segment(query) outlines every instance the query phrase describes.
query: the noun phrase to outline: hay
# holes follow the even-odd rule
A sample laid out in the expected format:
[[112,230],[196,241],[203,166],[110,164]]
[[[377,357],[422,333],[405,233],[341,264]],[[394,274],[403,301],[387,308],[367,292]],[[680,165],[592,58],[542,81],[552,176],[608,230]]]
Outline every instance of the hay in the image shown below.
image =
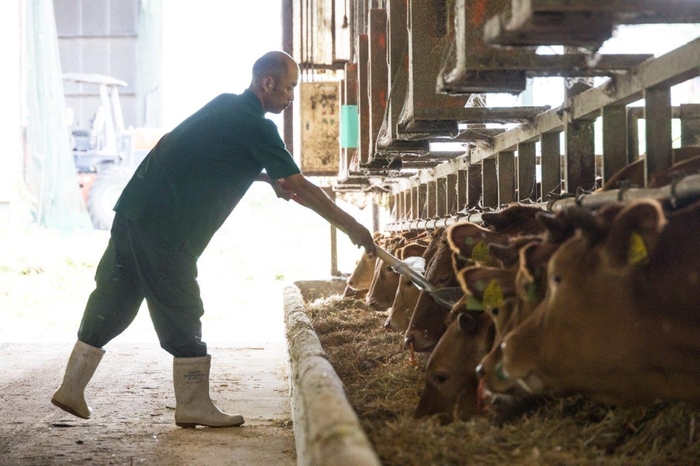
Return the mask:
[[409,355],[403,345],[403,335],[384,331],[383,325],[386,315],[372,311],[361,301],[336,296],[323,300],[316,300],[308,305],[309,316],[332,365],[344,383],[347,396],[384,465],[408,466],[477,464],[482,465],[579,465],[584,464],[621,465],[687,465],[700,464],[700,441],[696,424],[700,419],[698,407],[683,403],[657,403],[637,408],[614,407],[578,396],[555,399],[536,411],[498,427],[488,416],[442,425],[434,418],[414,420],[412,416],[422,390],[428,354],[418,354],[416,368],[409,364]]

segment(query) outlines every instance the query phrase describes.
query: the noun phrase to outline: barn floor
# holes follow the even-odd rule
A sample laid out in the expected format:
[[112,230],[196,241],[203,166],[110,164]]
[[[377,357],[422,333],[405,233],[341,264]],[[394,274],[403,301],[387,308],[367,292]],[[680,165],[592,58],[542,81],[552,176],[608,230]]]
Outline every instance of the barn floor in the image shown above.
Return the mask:
[[211,396],[220,409],[245,415],[246,423],[238,428],[208,429],[181,429],[174,425],[174,396],[171,383],[172,358],[155,343],[115,342],[111,343],[86,392],[94,413],[90,420],[82,420],[61,411],[50,403],[50,397],[58,385],[72,345],[32,343],[2,343],[0,347],[3,356],[0,374],[0,415],[4,421],[0,426],[0,465],[127,465],[140,464],[181,465],[296,465],[293,431],[290,420],[289,390],[287,379],[286,345],[282,342],[241,346],[209,345],[212,359]]
[[51,405],[50,399],[61,380],[73,344],[84,304],[93,286],[95,268],[108,239],[108,233],[99,231],[65,236],[36,228],[0,229],[0,353],[0,417],[0,465],[174,465],[296,465],[295,443],[291,417],[282,299],[283,283],[265,263],[258,267],[252,256],[258,248],[236,249],[225,234],[220,235],[200,261],[200,284],[206,307],[202,330],[212,356],[211,397],[221,410],[243,414],[247,422],[239,428],[188,430],[174,426],[174,396],[172,384],[172,357],[160,348],[145,305],[129,329],[106,346],[106,353],[85,393],[94,411],[91,420],[80,420]]

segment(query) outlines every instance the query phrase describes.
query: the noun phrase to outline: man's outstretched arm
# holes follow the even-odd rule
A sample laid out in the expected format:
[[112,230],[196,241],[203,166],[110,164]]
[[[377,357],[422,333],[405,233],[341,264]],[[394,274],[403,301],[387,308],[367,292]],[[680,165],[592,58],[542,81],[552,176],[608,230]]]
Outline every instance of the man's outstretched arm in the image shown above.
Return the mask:
[[338,207],[322,189],[307,179],[301,174],[295,174],[283,179],[286,185],[297,197],[302,204],[314,211],[333,225],[345,233],[355,245],[364,247],[368,254],[375,254],[376,251],[372,235],[367,228],[362,225],[347,213]]

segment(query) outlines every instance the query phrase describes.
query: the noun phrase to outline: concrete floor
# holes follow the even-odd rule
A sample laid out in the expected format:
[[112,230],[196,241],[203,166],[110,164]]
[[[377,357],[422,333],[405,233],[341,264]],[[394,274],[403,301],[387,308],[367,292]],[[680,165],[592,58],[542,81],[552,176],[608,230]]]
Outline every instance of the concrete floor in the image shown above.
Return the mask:
[[211,396],[217,406],[225,412],[243,414],[247,421],[240,428],[213,428],[181,429],[174,425],[174,394],[172,388],[172,358],[156,344],[115,341],[106,346],[107,351],[86,392],[86,397],[94,410],[91,420],[78,419],[53,406],[49,400],[60,382],[73,344],[11,343],[0,344],[3,356],[0,380],[0,414],[6,422],[0,423],[0,465],[128,465],[139,464],[162,465],[296,465],[287,373],[286,344],[281,342],[229,346],[221,344],[209,345],[212,356]]

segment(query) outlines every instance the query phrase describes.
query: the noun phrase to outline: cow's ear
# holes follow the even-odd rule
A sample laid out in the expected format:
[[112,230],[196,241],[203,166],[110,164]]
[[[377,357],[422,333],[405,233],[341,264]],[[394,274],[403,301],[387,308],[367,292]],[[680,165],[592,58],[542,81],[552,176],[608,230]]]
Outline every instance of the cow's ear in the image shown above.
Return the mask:
[[463,333],[470,335],[475,334],[479,323],[477,321],[470,313],[463,312],[458,314],[457,320],[458,330]]
[[420,256],[425,252],[426,246],[418,243],[414,242],[410,243],[403,247],[403,251],[402,254],[404,259],[409,257]]
[[505,267],[512,265],[518,261],[519,251],[522,246],[521,244],[517,244],[511,243],[507,245],[503,245],[496,243],[492,243],[488,245],[490,254],[502,262]]
[[457,279],[461,287],[465,293],[473,295],[480,302],[483,298],[483,292],[486,285],[478,281],[477,276],[482,267],[478,266],[471,266],[462,269],[457,274]]
[[502,297],[514,296],[515,271],[496,267],[474,266],[463,268],[456,276],[463,290],[467,293],[471,294],[480,301],[484,300],[485,294],[488,287],[494,280],[496,281]]
[[633,265],[645,262],[656,246],[658,237],[666,222],[661,205],[657,201],[645,199],[631,204],[620,211],[613,221],[606,243],[606,249],[614,266]]
[[598,217],[593,213],[582,208],[574,207],[567,210],[567,217],[575,227],[575,228],[580,229],[590,244],[595,244],[604,238],[605,232]]
[[510,225],[514,221],[515,217],[513,214],[512,205],[506,208],[499,211],[493,212],[486,212],[482,213],[481,218],[485,225],[493,227],[497,229],[501,229],[505,228]]
[[561,211],[556,214],[542,211],[537,213],[536,218],[545,228],[547,235],[547,241],[554,243],[561,243],[570,236],[573,230],[573,226],[566,215],[566,211]]

